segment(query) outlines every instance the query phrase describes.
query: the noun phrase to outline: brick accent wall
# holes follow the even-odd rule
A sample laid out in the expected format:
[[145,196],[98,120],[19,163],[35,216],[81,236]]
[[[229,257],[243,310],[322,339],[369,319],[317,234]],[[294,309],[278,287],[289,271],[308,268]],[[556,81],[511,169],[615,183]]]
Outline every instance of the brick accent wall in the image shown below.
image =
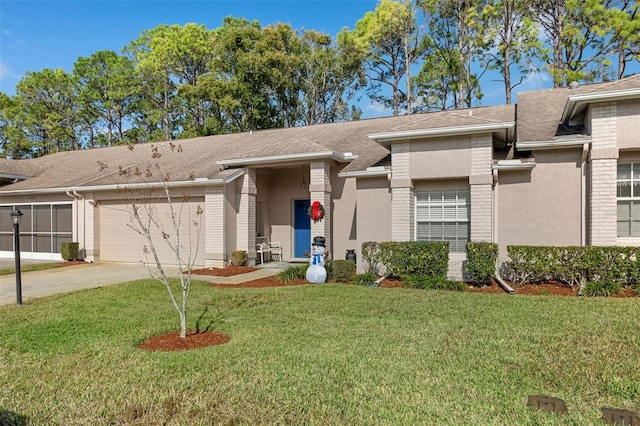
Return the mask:
[[413,188],[401,187],[392,188],[392,230],[391,237],[393,241],[409,241],[415,239],[415,197]]
[[470,239],[473,241],[480,241],[491,242],[493,239],[493,221],[492,186],[484,184],[482,185],[470,185],[471,207],[471,226]]
[[617,225],[616,221],[617,213],[617,160],[618,156],[617,143],[617,105],[614,101],[591,106],[591,121],[590,125],[592,137],[592,144],[588,167],[588,243],[592,245],[615,245],[617,240]]
[[485,241],[489,242],[493,241],[493,193],[492,184],[493,180],[491,167],[492,163],[492,145],[493,143],[491,134],[482,134],[471,136],[471,173],[469,179],[470,184],[471,208],[471,233],[470,237],[472,241]]
[[391,183],[392,197],[391,201],[392,205],[391,213],[392,217],[391,229],[391,238],[395,241],[406,241],[413,240],[415,235],[415,202],[413,185],[410,176],[410,142],[399,142],[391,145],[392,165],[392,178]]
[[255,169],[245,169],[245,173],[242,177],[237,179],[238,212],[237,219],[237,249],[247,251],[250,265],[255,265],[256,249],[255,243],[256,229],[256,196],[257,192],[256,183],[256,173]]
[[617,172],[617,159],[600,159],[589,162],[589,176],[588,195],[589,193],[588,242],[591,245],[615,245],[617,240],[617,190],[616,186]]
[[204,231],[205,245],[205,267],[222,267],[226,266],[227,260],[227,236],[226,231],[227,225],[225,186],[217,186],[215,187],[207,187],[205,190],[205,227]]
[[[319,201],[324,207],[325,211],[325,215],[323,219],[317,222],[311,221],[311,238],[317,236],[321,236],[325,237],[325,245],[330,257],[333,257],[331,233],[332,215],[332,200],[331,193],[332,189],[330,181],[330,165],[323,162],[312,162],[310,165],[310,184],[309,188],[310,194],[310,202]],[[311,240],[308,245],[311,246]]]

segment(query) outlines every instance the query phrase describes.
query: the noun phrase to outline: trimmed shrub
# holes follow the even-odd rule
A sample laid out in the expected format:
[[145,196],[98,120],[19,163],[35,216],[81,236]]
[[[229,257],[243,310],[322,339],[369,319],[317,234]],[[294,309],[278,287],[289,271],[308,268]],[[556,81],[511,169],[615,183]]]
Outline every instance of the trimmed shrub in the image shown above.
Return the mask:
[[445,280],[448,272],[449,242],[436,242],[412,241],[410,242],[384,242],[379,244],[380,254],[380,260],[383,265],[388,276],[398,278],[410,275],[423,275],[429,277],[437,277]]
[[609,297],[614,295],[620,291],[622,287],[618,282],[606,281],[589,281],[585,286],[583,294],[587,296],[596,297]]
[[372,273],[368,272],[367,273],[361,274],[354,276],[352,281],[354,285],[369,286],[374,286],[375,283],[378,278],[378,276]]
[[332,275],[332,280],[339,282],[347,282],[352,280],[355,274],[355,262],[352,260],[334,260],[332,263],[333,268]]
[[498,256],[498,245],[494,243],[484,242],[470,242],[466,244],[466,270],[470,280],[476,284],[483,285],[487,285],[491,283],[491,279],[495,274],[495,269]]
[[461,291],[465,291],[466,287],[463,282],[444,279],[436,277],[429,277],[422,275],[408,275],[402,278],[403,287],[422,289],[438,290]]
[[61,256],[65,261],[69,261],[78,260],[79,254],[79,242],[62,242],[60,249]]
[[282,282],[287,282],[294,281],[300,279],[306,279],[306,271],[309,265],[305,264],[301,265],[291,266],[275,275],[276,279]]
[[236,266],[241,266],[246,264],[248,260],[248,254],[246,251],[242,250],[235,250],[231,252],[232,262],[232,264]]
[[334,268],[333,261],[328,260],[326,261],[325,262],[325,268],[327,275],[327,281],[333,280],[333,272]]
[[366,272],[373,274],[378,274],[379,267],[381,262],[380,259],[380,250],[379,243],[375,242],[364,242],[361,247],[362,257]]

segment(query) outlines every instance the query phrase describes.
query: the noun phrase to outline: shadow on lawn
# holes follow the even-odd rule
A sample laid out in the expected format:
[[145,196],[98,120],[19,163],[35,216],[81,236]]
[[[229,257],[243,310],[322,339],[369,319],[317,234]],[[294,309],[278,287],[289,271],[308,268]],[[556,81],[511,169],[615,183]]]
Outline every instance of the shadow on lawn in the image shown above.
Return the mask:
[[5,426],[27,426],[27,418],[20,414],[5,410],[0,408],[0,425]]

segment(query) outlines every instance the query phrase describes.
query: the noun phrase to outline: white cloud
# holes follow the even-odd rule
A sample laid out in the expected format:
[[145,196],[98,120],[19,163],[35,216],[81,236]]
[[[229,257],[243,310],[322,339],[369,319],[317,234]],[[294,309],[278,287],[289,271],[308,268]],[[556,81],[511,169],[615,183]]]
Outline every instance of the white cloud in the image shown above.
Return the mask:
[[383,105],[377,102],[370,102],[366,107],[365,111],[366,111],[365,115],[368,117],[379,117],[384,116],[391,115],[391,111]]
[[523,82],[520,87],[524,88],[520,90],[536,90],[540,89],[547,88],[552,81],[551,76],[546,72],[541,71],[532,69]]
[[0,80],[5,80],[9,78],[16,78],[19,76],[18,75],[14,73],[8,65],[1,61],[0,62]]

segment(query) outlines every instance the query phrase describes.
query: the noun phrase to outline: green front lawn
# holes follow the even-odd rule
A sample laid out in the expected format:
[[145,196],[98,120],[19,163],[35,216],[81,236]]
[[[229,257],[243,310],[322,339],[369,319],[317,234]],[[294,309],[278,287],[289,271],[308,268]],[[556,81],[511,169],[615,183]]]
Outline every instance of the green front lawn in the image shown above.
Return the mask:
[[[178,318],[161,286],[150,279],[31,301],[22,306],[0,306],[0,417],[7,411],[24,416],[30,425],[194,424],[441,425],[600,425],[600,406],[625,408],[640,413],[640,299],[536,297],[399,289],[385,289],[333,284],[259,289],[212,289],[203,282],[193,283],[190,323],[231,335],[229,344],[184,352],[153,353],[136,349],[135,345],[153,335],[179,328]],[[529,394],[544,394],[565,399],[568,414],[560,417],[525,407]]]
[[[37,263],[39,264],[23,265],[22,264],[20,268],[21,272],[27,272],[41,270],[56,268],[63,266],[63,263]],[[0,275],[14,275],[16,270],[15,267],[9,267],[5,268],[0,268]]]

